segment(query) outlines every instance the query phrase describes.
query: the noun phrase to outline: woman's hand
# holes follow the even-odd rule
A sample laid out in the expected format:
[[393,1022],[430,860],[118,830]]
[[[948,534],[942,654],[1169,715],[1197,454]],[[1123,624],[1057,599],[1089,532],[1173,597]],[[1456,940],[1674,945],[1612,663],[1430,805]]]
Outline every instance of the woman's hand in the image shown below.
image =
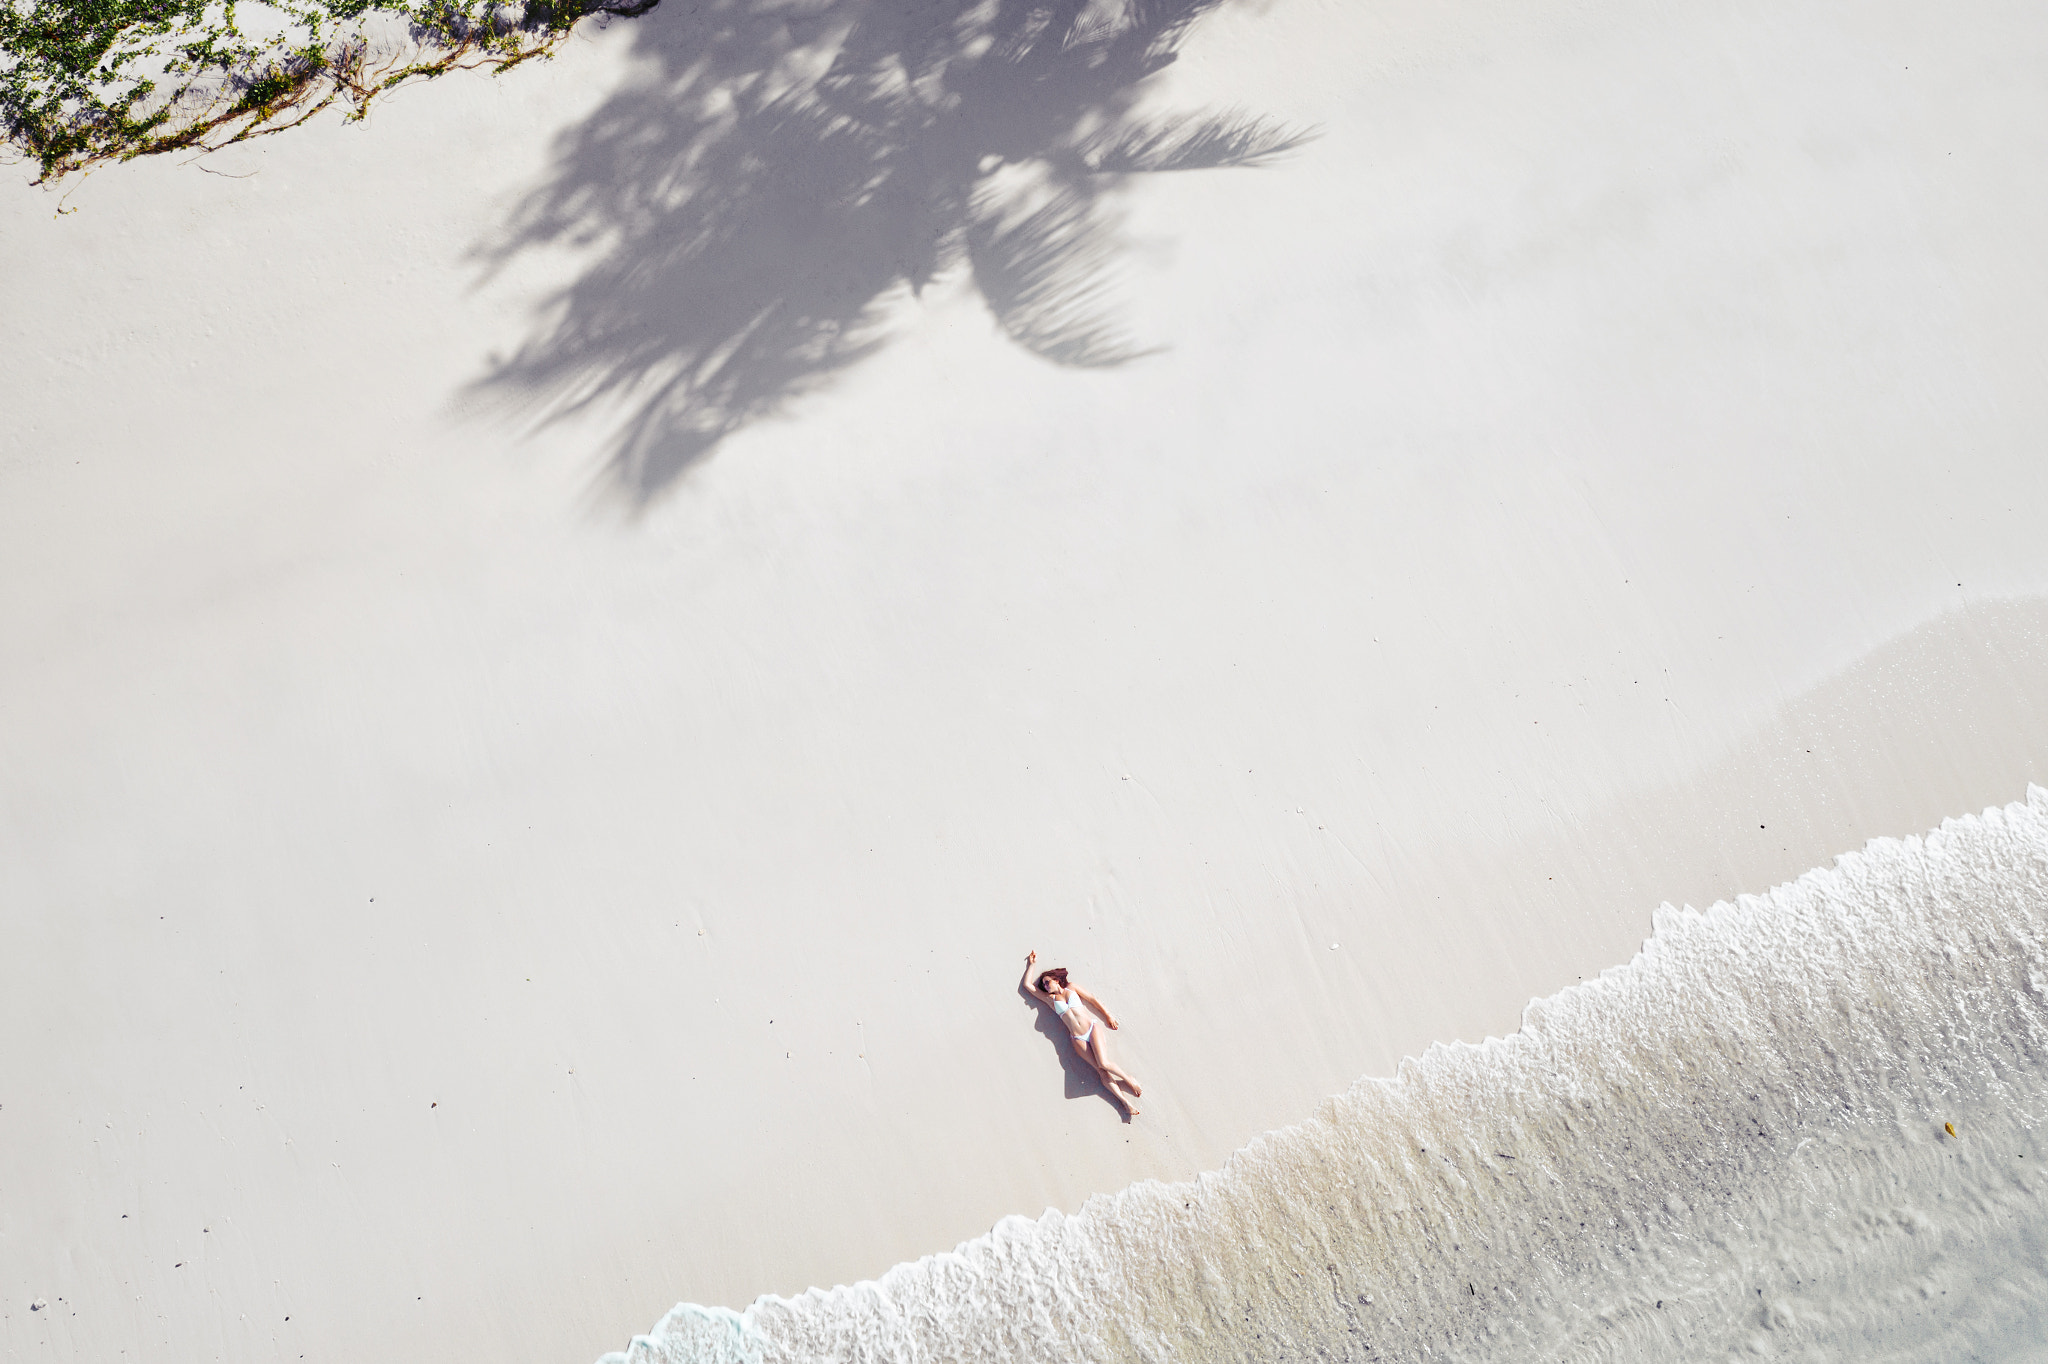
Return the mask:
[[1119,1030],[1119,1025],[1116,1019],[1112,1017],[1107,1017],[1103,1020],[1110,1029],[1115,1030]]
[[1027,966],[1035,963],[1036,957],[1035,949],[1027,952]]

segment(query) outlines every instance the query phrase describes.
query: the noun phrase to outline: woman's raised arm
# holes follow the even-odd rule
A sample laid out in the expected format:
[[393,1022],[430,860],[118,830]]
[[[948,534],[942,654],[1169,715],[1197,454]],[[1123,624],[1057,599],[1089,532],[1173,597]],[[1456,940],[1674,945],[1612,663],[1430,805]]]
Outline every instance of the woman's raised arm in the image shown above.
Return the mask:
[[1036,960],[1035,948],[1027,954],[1022,982],[1022,987],[1035,998],[1044,1001],[1047,997],[1038,988],[1033,978],[1033,970]]

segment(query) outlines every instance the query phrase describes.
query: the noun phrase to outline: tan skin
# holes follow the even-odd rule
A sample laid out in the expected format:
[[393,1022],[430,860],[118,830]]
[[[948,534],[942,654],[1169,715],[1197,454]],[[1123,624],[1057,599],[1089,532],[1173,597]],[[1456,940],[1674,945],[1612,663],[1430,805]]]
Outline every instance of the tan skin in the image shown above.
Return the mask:
[[[1119,1086],[1133,1097],[1142,1097],[1142,1089],[1131,1077],[1107,1057],[1103,1029],[1115,1030],[1120,1027],[1113,1014],[1094,996],[1078,986],[1061,987],[1055,979],[1045,982],[1051,989],[1039,989],[1035,950],[1028,953],[1022,985],[1036,999],[1049,1007],[1063,1001],[1071,1007],[1059,1019],[1068,1029],[1076,1051],[1095,1068],[1105,1088],[1131,1118],[1140,1113],[1119,1090]],[[1089,1014],[1101,1020],[1101,1026],[1094,1026]]]

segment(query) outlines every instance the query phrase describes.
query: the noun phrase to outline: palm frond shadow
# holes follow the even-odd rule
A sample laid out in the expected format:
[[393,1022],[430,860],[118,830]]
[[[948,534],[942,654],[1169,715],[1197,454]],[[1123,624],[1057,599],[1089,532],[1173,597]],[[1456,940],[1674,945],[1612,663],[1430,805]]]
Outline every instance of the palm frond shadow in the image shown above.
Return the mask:
[[531,251],[594,248],[596,261],[554,299],[532,335],[473,385],[488,405],[545,420],[596,406],[625,413],[607,460],[607,482],[634,504],[646,504],[739,428],[826,382],[885,343],[887,304],[962,263],[1008,337],[1056,364],[1114,366],[1145,352],[1125,331],[1113,303],[1120,220],[1114,192],[1136,174],[1266,164],[1311,135],[1243,111],[1144,119],[1131,113],[1143,83],[1172,60],[1191,23],[1224,0],[675,0],[634,22],[639,74],[558,144],[551,172],[478,259],[488,273]]

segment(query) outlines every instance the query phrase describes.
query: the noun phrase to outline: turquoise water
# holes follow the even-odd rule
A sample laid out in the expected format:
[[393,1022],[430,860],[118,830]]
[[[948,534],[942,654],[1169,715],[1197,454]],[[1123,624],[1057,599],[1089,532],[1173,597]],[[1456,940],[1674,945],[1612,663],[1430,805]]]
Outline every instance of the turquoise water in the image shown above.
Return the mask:
[[1435,1048],[1390,1079],[1364,1079],[1303,1124],[1259,1138],[1217,1171],[1185,1184],[1144,1183],[1089,1202],[1077,1214],[1007,1219],[986,1236],[855,1286],[758,1301],[743,1314],[685,1304],[604,1364],[681,1364],[685,1361],[1083,1361],[1704,1359],[2048,1361],[2048,976],[2048,790],[2032,788],[2027,802],[1948,822],[1924,838],[1881,840],[1774,891],[1698,912],[1664,909],[1637,959],[1531,1006],[1511,1039]]

